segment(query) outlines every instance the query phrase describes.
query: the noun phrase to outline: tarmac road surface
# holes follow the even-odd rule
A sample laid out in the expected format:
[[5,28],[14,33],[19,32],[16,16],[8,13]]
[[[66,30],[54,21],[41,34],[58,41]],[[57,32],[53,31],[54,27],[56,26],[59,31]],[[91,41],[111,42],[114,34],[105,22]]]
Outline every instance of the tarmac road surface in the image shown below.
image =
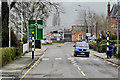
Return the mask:
[[[61,48],[60,46],[59,48],[57,43],[52,44],[54,45],[47,45],[48,49],[45,53],[41,61],[35,66],[30,70],[28,72],[25,76],[24,78],[40,78],[38,79],[43,78],[67,78],[86,79],[84,80],[88,79],[97,78],[95,79],[100,78],[109,78],[111,79],[118,78],[118,71],[117,67],[115,67],[94,56],[90,55],[90,57],[86,57],[82,56],[74,57],[73,54],[74,50],[73,45],[73,43],[66,43],[62,44]],[[24,70],[23,75],[27,72],[25,71]]]

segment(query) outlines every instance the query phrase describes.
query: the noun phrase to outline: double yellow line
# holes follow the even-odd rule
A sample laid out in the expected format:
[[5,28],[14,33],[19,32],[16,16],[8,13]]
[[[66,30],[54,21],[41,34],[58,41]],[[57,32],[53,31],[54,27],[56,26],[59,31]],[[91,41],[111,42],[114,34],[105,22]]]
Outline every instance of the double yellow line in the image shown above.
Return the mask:
[[[25,76],[29,73],[29,71],[35,67],[40,61],[44,56],[44,54],[35,62],[37,63],[33,63],[35,64],[23,75],[20,79],[21,80],[23,80]],[[46,51],[48,48],[45,50]]]

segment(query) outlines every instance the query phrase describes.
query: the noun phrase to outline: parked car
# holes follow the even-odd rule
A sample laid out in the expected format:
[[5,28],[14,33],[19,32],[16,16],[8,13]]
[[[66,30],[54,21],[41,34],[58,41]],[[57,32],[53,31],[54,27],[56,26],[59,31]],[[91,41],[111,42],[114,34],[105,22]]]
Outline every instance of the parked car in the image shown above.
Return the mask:
[[46,44],[52,44],[52,40],[51,39],[47,39],[46,42]]
[[74,52],[74,56],[76,57],[78,55],[86,55],[88,58],[90,53],[89,48],[89,44],[85,42],[76,42],[74,46],[75,47]]
[[46,43],[46,41],[45,40],[41,40],[41,44],[45,45]]

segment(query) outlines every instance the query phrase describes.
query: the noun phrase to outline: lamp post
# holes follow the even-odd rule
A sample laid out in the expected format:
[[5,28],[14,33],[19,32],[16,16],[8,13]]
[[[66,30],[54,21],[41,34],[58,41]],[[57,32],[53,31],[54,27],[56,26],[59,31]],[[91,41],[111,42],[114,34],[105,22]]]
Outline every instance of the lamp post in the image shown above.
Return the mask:
[[11,0],[9,0],[9,47],[11,47],[11,32],[10,19],[10,8]]
[[[23,19],[21,18],[21,43],[23,40]],[[22,17],[22,5],[23,1],[21,0],[21,15]]]
[[117,1],[118,5],[118,11],[117,15],[118,13],[117,20],[117,50],[116,54],[118,54],[119,50],[119,21],[120,17],[119,12],[119,0]]

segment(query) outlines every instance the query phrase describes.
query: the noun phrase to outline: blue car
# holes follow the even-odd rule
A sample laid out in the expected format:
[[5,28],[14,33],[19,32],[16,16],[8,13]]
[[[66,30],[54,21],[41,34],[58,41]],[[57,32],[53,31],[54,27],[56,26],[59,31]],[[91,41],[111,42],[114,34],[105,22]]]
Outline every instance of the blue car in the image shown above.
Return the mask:
[[85,42],[76,42],[74,46],[75,47],[74,54],[75,58],[77,55],[86,55],[88,58],[90,53],[89,48],[89,44]]

